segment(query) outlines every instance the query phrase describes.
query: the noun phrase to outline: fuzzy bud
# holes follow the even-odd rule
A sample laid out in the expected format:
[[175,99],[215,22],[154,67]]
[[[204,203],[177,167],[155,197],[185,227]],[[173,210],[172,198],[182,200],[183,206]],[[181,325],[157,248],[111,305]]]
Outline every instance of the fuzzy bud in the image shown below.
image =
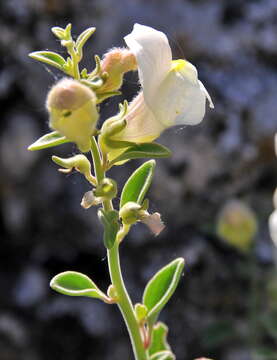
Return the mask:
[[101,91],[109,92],[118,90],[122,86],[123,76],[126,72],[137,70],[137,64],[136,59],[133,53],[129,50],[125,48],[114,48],[107,52],[104,56],[103,60],[101,62],[101,69],[102,73],[108,73],[108,78]]
[[217,232],[220,237],[224,240],[231,245],[235,247],[240,251],[244,252],[248,252],[251,248],[253,244],[253,240],[255,235],[257,231],[257,220],[255,215],[251,209],[247,207],[244,203],[238,200],[232,200],[226,204],[220,212],[217,227]]
[[66,78],[61,80],[55,85],[51,89],[47,97],[46,106],[50,116],[50,127],[63,135],[69,140],[76,143],[78,147],[82,152],[86,152],[90,150],[90,140],[95,131],[96,124],[99,116],[96,104],[96,96],[92,90],[86,86],[75,80]]

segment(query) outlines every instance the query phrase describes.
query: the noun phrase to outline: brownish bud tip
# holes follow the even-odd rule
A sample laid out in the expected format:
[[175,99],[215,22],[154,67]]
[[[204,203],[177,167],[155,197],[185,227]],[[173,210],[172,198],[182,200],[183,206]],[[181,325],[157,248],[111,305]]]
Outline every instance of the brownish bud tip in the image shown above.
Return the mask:
[[54,85],[48,94],[46,104],[48,110],[52,108],[60,110],[66,109],[67,110],[73,110],[77,109],[89,100],[93,100],[95,97],[95,93],[86,86],[75,80],[68,78],[64,78]]

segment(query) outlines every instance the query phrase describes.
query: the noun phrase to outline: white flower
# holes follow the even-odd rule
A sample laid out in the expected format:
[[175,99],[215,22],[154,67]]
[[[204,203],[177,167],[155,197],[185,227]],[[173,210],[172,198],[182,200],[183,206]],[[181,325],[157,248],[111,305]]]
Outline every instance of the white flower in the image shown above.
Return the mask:
[[269,227],[270,235],[276,247],[277,245],[277,209],[270,215],[269,220]]
[[197,70],[192,64],[185,60],[172,60],[172,55],[168,40],[165,34],[150,27],[142,25],[135,24],[132,32],[124,38],[125,41],[129,48],[134,54],[136,58],[138,66],[139,79],[142,87],[142,91],[138,95],[130,104],[127,116],[127,126],[121,133],[116,136],[117,139],[138,142],[138,143],[151,141],[158,137],[162,131],[169,127],[180,124],[191,125],[195,125],[201,122],[205,113],[206,99],[208,99],[210,107],[214,107],[210,97],[204,86],[198,79]]

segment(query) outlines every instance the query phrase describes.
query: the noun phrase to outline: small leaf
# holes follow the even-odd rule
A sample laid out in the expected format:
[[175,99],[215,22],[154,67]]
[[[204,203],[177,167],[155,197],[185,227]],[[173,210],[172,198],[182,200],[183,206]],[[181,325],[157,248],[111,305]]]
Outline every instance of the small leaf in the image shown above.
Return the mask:
[[77,51],[80,51],[86,42],[95,31],[97,29],[94,27],[90,27],[81,33],[78,37],[76,41],[75,48],[76,46]]
[[145,320],[148,311],[146,307],[146,306],[140,303],[136,303],[138,304],[135,304],[135,312],[137,320],[139,323]]
[[171,156],[171,151],[167,148],[157,143],[145,143],[141,144],[137,144],[133,146],[130,147],[126,150],[120,155],[118,157],[111,161],[110,165],[114,165],[118,162],[134,159],[141,158],[163,158]]
[[146,162],[137,169],[130,177],[125,184],[122,191],[120,202],[120,209],[128,202],[135,202],[141,205],[144,199],[144,197],[151,184],[155,167],[155,160],[151,160]]
[[63,40],[65,37],[65,30],[63,28],[59,27],[52,27],[51,30],[52,32],[58,39]]
[[159,271],[154,276],[148,283],[145,289],[143,296],[143,303],[148,309],[148,314],[147,318],[149,323],[152,324],[155,322],[160,312],[169,300],[173,294],[179,282],[184,265],[184,258],[177,258]]
[[56,131],[54,131],[43,136],[36,141],[28,147],[28,150],[32,151],[39,150],[43,149],[60,145],[69,142],[66,138]]
[[98,216],[100,220],[104,227],[104,244],[107,249],[111,249],[114,245],[119,228],[120,227],[118,222],[119,218],[119,214],[116,210],[106,211],[102,210],[104,209],[99,209],[98,214]]
[[163,351],[156,353],[151,356],[150,355],[150,360],[175,360],[175,358],[174,354],[173,354],[169,351]]
[[105,299],[108,297],[104,293],[100,291],[93,281],[87,276],[81,273],[73,271],[67,271],[57,275],[51,280],[50,285],[51,288],[59,293],[71,296],[83,296],[97,298],[101,299]]
[[149,350],[149,354],[152,355],[158,352],[165,351],[169,351],[171,350],[169,345],[167,341],[168,328],[164,323],[160,322],[158,322],[158,323],[154,325],[152,332],[152,339],[151,344]]
[[66,65],[66,62],[64,58],[58,54],[50,51],[37,51],[29,54],[30,57],[34,59],[47,64],[55,67],[63,71],[64,69],[64,65]]

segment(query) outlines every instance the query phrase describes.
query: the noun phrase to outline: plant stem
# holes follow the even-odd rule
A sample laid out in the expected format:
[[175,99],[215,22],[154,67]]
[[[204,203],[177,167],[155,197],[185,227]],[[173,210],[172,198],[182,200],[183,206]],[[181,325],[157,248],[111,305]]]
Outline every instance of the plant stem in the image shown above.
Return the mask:
[[[144,348],[142,339],[140,334],[139,325],[136,318],[132,303],[125,286],[122,276],[119,255],[119,241],[116,241],[113,247],[107,251],[110,277],[113,285],[115,287],[118,299],[117,304],[123,317],[128,330],[134,354],[136,360],[147,360],[148,358],[147,352]],[[95,138],[93,136],[91,144],[91,150],[94,166],[95,175],[98,183],[102,181],[105,177],[98,145]],[[103,201],[103,209],[106,211],[112,210],[113,206],[111,201]],[[125,229],[123,236],[130,230]],[[119,240],[123,240],[121,236]]]
[[134,313],[133,306],[126,289],[124,283],[121,272],[119,256],[119,245],[117,241],[112,249],[108,250],[108,255],[109,269],[112,282],[116,289],[117,294],[118,298],[118,305],[123,317],[128,330],[136,360],[147,360],[148,358],[145,350],[143,344],[139,329],[139,326]]

